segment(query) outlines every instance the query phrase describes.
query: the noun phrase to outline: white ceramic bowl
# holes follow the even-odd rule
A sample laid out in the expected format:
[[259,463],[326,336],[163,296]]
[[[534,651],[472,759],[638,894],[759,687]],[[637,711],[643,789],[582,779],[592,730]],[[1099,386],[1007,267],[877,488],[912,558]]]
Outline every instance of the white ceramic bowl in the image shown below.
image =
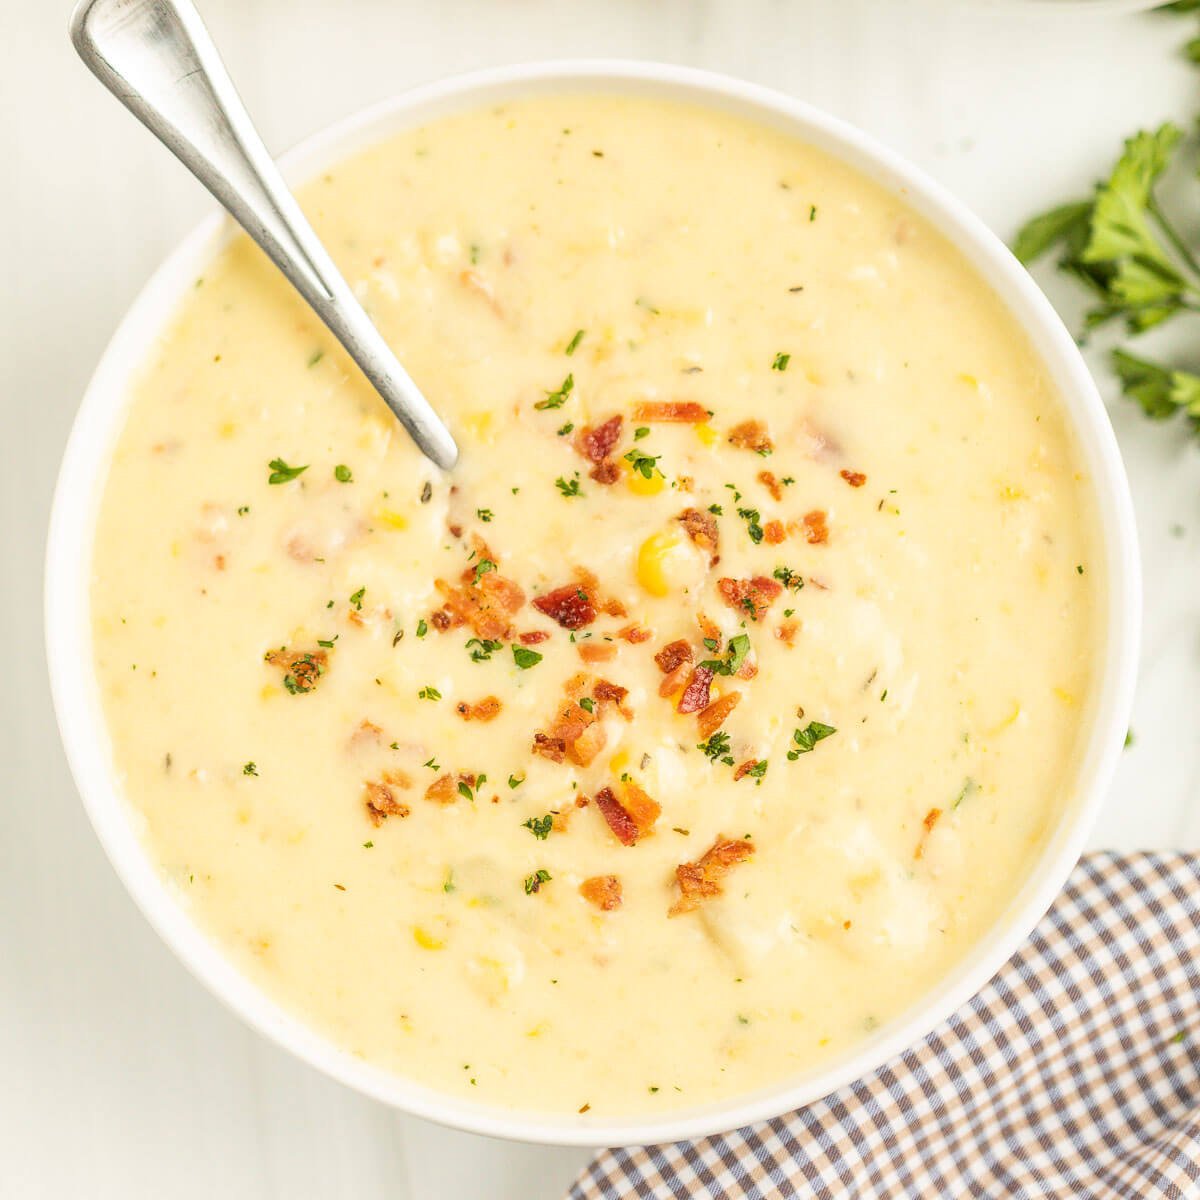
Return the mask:
[[1093,484],[1103,533],[1103,559],[1095,566],[1109,597],[1086,747],[1073,800],[1005,915],[946,979],[908,1012],[828,1064],[750,1094],[663,1115],[622,1118],[520,1113],[441,1094],[362,1062],[282,1010],[237,971],[179,907],[144,852],[116,780],[94,674],[89,622],[89,587],[94,519],[111,449],[122,425],[129,379],[197,277],[231,233],[221,215],[210,216],[168,259],[145,287],[108,346],[81,405],[61,466],[49,535],[46,586],[47,649],[55,706],[69,762],[92,823],[112,863],[143,913],[189,969],[247,1022],[312,1065],[369,1095],[420,1116],[479,1133],[531,1141],[587,1145],[655,1142],[697,1136],[774,1116],[821,1097],[874,1069],[925,1035],[978,991],[1024,940],[1064,884],[1102,801],[1128,726],[1141,610],[1138,558],[1129,488],[1105,411],[1074,343],[1044,296],[999,240],[952,196],[860,132],[796,100],[749,84],[680,67],[636,62],[583,61],[502,68],[444,81],[405,93],[308,140],[284,157],[285,174],[297,182],[390,133],[451,113],[536,93],[613,92],[679,99],[746,116],[821,147],[907,200],[960,248],[1021,322],[1059,387]]

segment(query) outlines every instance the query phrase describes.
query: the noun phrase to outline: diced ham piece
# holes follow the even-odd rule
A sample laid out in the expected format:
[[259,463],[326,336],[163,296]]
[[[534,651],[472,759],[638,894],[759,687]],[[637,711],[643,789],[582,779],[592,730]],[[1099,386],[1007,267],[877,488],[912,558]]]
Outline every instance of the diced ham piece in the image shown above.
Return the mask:
[[756,849],[750,840],[735,840],[719,834],[713,844],[698,861],[680,864],[676,869],[676,878],[681,894],[669,910],[669,916],[678,916],[695,910],[702,901],[722,894],[724,877],[732,867],[752,856]]

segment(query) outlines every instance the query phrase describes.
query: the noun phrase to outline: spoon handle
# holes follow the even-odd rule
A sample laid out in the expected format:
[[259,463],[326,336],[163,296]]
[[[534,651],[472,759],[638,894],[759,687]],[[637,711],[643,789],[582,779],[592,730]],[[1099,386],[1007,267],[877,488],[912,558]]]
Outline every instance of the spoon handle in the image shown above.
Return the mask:
[[71,19],[71,39],[84,62],[109,90],[180,159],[230,213],[292,283],[352,357],[426,456],[443,469],[454,465],[458,452],[453,438],[371,322],[299,208],[256,131],[191,0],[82,0]]

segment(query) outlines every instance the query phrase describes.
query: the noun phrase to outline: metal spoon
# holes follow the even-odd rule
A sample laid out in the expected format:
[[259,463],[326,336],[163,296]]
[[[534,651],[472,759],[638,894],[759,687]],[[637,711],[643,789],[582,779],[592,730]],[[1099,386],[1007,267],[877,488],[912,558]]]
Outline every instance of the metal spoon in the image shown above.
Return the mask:
[[446,470],[456,463],[458,451],[452,436],[408,375],[356,299],[289,192],[241,102],[207,30],[190,0],[82,0],[72,16],[70,31],[73,44],[85,63],[109,90],[186,165],[267,254],[339,340],[427,457]]

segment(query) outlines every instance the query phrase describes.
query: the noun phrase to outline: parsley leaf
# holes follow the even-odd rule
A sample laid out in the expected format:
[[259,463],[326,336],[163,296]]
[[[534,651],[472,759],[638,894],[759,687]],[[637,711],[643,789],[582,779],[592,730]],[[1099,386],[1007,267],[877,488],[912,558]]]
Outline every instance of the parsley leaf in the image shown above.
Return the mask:
[[522,827],[529,829],[538,840],[544,840],[548,837],[553,825],[553,817],[550,813],[538,818],[530,818],[522,823]]
[[538,410],[548,410],[561,408],[574,389],[573,374],[568,373],[558,390],[546,392],[544,399],[535,403],[534,407]]
[[513,644],[512,649],[515,665],[522,670],[532,668],[542,661],[543,655],[526,647]]
[[575,472],[573,478],[569,481],[561,476],[556,479],[555,485],[565,498],[571,498],[582,497],[583,494],[580,488],[579,473]]
[[750,641],[747,634],[739,634],[730,639],[725,655],[719,660],[707,660],[698,665],[711,670],[716,674],[724,676],[734,676],[742,665],[750,649]]
[[812,720],[804,730],[798,728],[793,731],[793,739],[796,747],[788,751],[787,757],[790,761],[794,761],[802,754],[811,752],[818,742],[833,735],[838,731],[834,727]]
[[623,456],[625,461],[630,463],[632,470],[648,480],[652,478],[659,460],[661,456],[649,456],[635,449],[628,452]]
[[308,469],[308,465],[293,467],[280,458],[275,458],[270,461],[268,465],[271,471],[267,482],[272,485],[277,485],[292,481]]
[[544,883],[551,881],[552,877],[549,871],[543,868],[540,868],[532,874],[526,877],[524,881],[524,890],[527,895],[536,894]]
[[471,638],[466,643],[472,662],[478,662],[489,661],[494,652],[503,648],[503,642],[487,639]]
[[585,335],[585,330],[579,328],[565,348],[565,355],[572,356],[582,341]]

